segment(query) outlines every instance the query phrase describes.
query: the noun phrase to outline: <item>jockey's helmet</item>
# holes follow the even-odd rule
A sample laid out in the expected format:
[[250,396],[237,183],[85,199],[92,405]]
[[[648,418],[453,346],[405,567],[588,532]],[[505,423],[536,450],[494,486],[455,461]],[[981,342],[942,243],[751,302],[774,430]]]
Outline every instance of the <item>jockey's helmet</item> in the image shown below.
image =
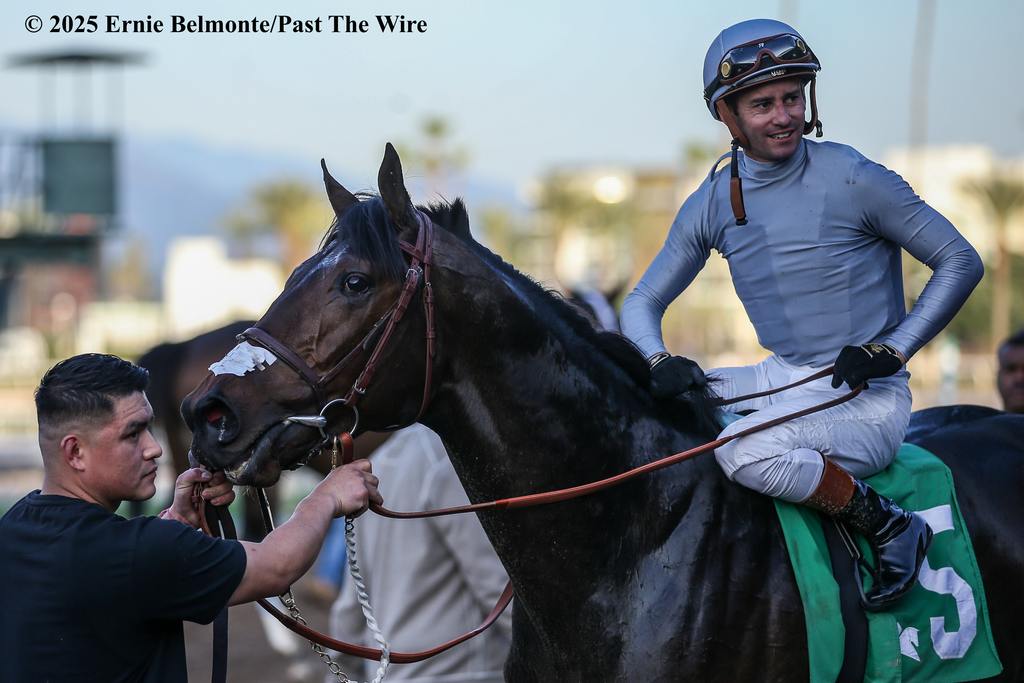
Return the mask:
[[753,19],[738,23],[723,30],[712,42],[706,54],[703,69],[704,98],[711,114],[717,120],[721,120],[717,104],[722,98],[748,88],[768,82],[801,75],[811,82],[821,67],[818,59],[799,33],[794,28],[783,22],[769,19]]

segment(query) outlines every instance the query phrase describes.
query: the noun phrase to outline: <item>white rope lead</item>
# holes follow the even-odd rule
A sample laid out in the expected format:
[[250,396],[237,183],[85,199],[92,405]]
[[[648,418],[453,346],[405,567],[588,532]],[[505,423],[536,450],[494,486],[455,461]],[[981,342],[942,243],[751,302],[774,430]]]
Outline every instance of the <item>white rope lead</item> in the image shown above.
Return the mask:
[[390,648],[379,627],[374,615],[369,596],[356,557],[354,525],[354,519],[346,516],[345,523],[345,531],[347,555],[350,574],[354,580],[357,591],[357,597],[367,624],[382,652],[380,665],[372,683],[382,683],[390,662]]

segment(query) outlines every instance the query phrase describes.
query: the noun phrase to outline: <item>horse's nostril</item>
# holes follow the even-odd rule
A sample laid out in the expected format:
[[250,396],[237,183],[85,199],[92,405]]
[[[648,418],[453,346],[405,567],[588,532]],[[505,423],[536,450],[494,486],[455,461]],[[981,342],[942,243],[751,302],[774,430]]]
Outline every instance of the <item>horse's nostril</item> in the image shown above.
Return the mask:
[[216,440],[221,444],[229,442],[238,434],[238,422],[233,413],[224,402],[216,398],[209,398],[201,407],[198,412],[208,429],[216,432]]

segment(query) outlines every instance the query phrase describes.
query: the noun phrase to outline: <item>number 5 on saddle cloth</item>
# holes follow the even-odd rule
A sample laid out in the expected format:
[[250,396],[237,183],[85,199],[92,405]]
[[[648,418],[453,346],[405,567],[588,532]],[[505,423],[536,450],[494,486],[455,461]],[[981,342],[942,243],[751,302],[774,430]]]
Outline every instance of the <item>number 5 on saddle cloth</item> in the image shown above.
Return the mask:
[[[992,677],[1002,670],[992,636],[984,589],[971,542],[955,496],[951,471],[935,455],[915,445],[904,443],[892,465],[866,480],[875,490],[925,518],[934,534],[915,587],[887,611],[866,613],[868,635],[867,656],[862,680],[884,682],[915,681],[966,681]],[[845,629],[840,610],[840,588],[834,576],[822,524],[833,523],[811,509],[776,499],[775,503],[803,603],[807,631],[811,681],[836,681],[843,666]],[[873,561],[868,544],[858,537],[859,553],[868,565]],[[870,586],[870,572],[862,567],[860,580]]]

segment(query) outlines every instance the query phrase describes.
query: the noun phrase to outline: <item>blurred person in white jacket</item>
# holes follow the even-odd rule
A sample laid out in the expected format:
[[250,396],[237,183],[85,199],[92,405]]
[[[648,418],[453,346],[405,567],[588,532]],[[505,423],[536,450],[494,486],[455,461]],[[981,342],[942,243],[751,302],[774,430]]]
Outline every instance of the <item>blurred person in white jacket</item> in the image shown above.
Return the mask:
[[[509,579],[474,513],[413,520],[395,520],[368,513],[355,523],[357,558],[379,626],[394,651],[419,651],[434,647],[478,626],[494,605]],[[392,510],[420,510],[464,505],[469,501],[439,437],[423,425],[415,425],[397,432],[372,455],[371,461]],[[504,680],[503,669],[511,638],[511,621],[508,609],[491,628],[478,636],[428,660],[409,664],[391,664],[386,679],[419,683],[499,683]],[[347,579],[331,610],[331,635],[346,641],[377,647],[358,604],[354,582]],[[353,680],[371,680],[379,663],[340,655],[336,660]]]

